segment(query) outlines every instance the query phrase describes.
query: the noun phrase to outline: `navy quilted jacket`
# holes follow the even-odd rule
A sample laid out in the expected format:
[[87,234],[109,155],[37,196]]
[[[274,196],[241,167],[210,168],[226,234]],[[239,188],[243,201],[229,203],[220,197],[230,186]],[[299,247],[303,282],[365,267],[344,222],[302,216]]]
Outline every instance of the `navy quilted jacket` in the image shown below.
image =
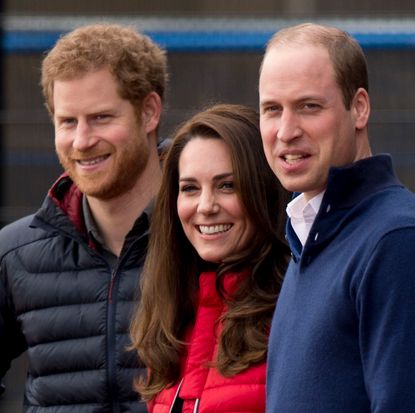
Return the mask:
[[0,232],[0,377],[5,374],[10,365],[11,360],[27,349],[29,365],[24,404],[26,412],[39,413],[146,412],[145,405],[138,401],[138,396],[132,389],[133,376],[145,370],[139,364],[134,353],[124,350],[129,342],[128,332],[130,315],[133,309],[136,287],[147,244],[148,230],[148,220],[145,213],[138,219],[128,236],[116,268],[112,270],[109,265],[88,240],[85,234],[81,210],[81,193],[67,176],[63,176],[57,182],[47,196],[41,208],[35,215],[24,218],[3,228]]

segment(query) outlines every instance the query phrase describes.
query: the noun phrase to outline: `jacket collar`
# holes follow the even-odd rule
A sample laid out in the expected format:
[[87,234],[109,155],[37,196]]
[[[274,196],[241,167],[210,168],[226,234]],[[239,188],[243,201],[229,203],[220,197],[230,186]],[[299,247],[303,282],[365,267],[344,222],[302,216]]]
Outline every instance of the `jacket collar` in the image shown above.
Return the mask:
[[303,249],[291,226],[290,220],[287,221],[286,236],[292,252],[293,260],[297,263],[304,249],[306,256],[302,258],[303,264],[310,260],[310,255],[315,248],[319,249],[321,244],[327,242],[337,234],[346,211],[351,209],[373,194],[393,186],[403,186],[394,174],[391,157],[386,154],[382,154],[363,159],[343,167],[330,168],[327,187],[319,211],[312,227],[306,243]]
[[86,234],[86,229],[83,216],[82,207],[82,198],[83,194],[72,180],[67,173],[63,173],[52,186],[48,193],[48,195],[57,206],[67,215],[69,219],[75,226],[78,231],[82,234]]
[[348,209],[359,203],[370,194],[386,189],[388,187],[397,185],[402,186],[396,177],[393,170],[392,161],[390,155],[384,154],[363,159],[341,168],[331,168],[328,178],[327,189],[320,210],[330,203],[331,207],[338,209]]

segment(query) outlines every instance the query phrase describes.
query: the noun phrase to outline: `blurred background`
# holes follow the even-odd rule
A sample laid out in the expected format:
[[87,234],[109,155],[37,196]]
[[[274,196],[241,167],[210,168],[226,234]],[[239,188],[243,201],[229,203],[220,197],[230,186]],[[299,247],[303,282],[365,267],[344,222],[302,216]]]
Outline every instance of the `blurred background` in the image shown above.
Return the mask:
[[[146,33],[168,51],[170,80],[164,117],[161,128],[161,136],[170,136],[178,124],[196,111],[210,104],[220,102],[240,103],[257,107],[257,90],[258,72],[265,43],[274,32],[285,26],[306,21],[312,21],[335,25],[348,31],[355,36],[365,50],[368,59],[372,110],[370,133],[373,152],[391,152],[398,176],[410,189],[415,190],[415,6],[413,0],[293,0],[116,0],[74,0],[67,2],[52,0],[4,0],[0,3],[2,47],[0,71],[1,85],[0,106],[0,227],[38,209],[48,189],[61,171],[54,152],[54,136],[53,129],[44,106],[39,85],[40,64],[45,51],[52,47],[59,35],[80,25],[101,21],[126,24]],[[0,413],[21,412],[23,386],[26,360],[23,356],[15,361],[5,380],[8,389],[0,402]]]

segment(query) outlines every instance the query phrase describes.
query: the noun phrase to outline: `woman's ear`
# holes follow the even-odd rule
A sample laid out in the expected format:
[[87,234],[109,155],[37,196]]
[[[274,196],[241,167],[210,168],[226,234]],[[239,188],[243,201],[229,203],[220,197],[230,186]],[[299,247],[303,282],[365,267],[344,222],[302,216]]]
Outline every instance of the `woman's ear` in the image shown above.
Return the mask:
[[355,122],[355,126],[357,130],[361,130],[366,127],[369,119],[370,113],[370,100],[367,92],[364,88],[359,88],[356,93],[352,102],[352,108],[351,108],[354,118]]
[[162,104],[160,96],[154,91],[148,94],[144,99],[142,103],[141,115],[144,128],[146,133],[150,133],[156,130],[159,125],[162,108]]

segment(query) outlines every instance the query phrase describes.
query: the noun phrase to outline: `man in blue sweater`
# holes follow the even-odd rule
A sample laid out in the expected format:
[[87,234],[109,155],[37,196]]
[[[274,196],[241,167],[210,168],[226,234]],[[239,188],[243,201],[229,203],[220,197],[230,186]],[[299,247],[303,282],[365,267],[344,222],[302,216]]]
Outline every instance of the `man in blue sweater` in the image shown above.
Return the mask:
[[262,64],[259,85],[262,138],[268,162],[283,185],[297,195],[288,206],[287,236],[292,252],[292,257],[278,302],[271,329],[267,383],[267,413],[306,413],[415,412],[415,196],[401,185],[394,174],[390,157],[386,155],[372,156],[369,143],[367,125],[370,112],[367,68],[364,55],[358,43],[342,30],[311,24],[304,24],[281,30],[270,40]]

